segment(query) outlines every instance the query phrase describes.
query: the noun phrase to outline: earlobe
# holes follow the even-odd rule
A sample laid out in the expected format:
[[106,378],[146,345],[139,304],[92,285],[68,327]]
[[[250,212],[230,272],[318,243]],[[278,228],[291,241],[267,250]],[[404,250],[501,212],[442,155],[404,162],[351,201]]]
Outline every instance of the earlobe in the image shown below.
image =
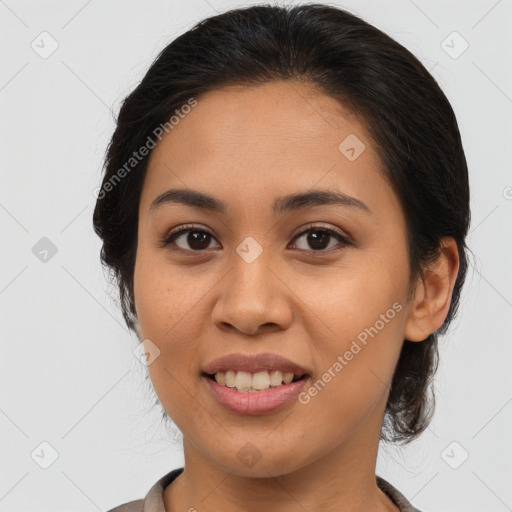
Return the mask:
[[446,237],[441,240],[439,256],[436,261],[424,268],[423,276],[418,279],[412,301],[409,310],[409,315],[404,333],[404,338],[410,341],[423,341],[432,333],[439,329],[447,316],[451,302],[452,294],[459,268],[459,257],[456,241],[451,237]]

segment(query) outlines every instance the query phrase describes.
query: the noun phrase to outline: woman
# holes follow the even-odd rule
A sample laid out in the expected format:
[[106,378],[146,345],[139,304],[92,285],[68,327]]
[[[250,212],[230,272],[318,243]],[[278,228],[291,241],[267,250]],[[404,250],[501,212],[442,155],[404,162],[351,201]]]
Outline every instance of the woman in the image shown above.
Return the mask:
[[470,221],[468,172],[454,111],[433,78],[410,52],[379,30],[348,12],[319,3],[285,8],[265,5],[234,10],[204,20],[163,49],[137,88],[124,100],[107,154],[104,178],[94,213],[94,228],[103,241],[102,261],[116,275],[125,320],[141,341],[152,383],[164,411],[183,433],[185,464],[162,477],[144,498],[112,509],[117,512],[306,510],[312,511],[417,511],[399,490],[375,473],[379,441],[409,443],[428,427],[433,411],[428,388],[437,368],[437,342],[455,315],[467,267],[465,239]]

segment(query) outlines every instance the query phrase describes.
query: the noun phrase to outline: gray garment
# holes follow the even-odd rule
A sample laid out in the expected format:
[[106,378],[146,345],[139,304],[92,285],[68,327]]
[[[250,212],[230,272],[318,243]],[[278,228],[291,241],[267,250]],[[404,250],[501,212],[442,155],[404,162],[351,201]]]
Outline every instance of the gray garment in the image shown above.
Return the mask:
[[[119,506],[112,509],[106,512],[166,512],[164,507],[163,496],[164,489],[176,478],[181,474],[184,468],[178,468],[166,474],[153,485],[144,499],[132,501]],[[376,476],[377,484],[380,489],[394,502],[401,512],[420,512],[417,508],[413,507],[411,503],[393,486],[381,477]]]

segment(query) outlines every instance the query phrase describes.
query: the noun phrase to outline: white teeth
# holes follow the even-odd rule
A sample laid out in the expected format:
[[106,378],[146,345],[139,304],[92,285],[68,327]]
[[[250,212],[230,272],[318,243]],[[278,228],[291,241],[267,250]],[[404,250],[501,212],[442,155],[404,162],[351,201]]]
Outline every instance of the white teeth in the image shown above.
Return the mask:
[[230,370],[225,373],[225,385],[228,387],[235,387],[235,383],[236,373],[232,370]]
[[264,371],[260,371],[253,374],[246,371],[239,371],[229,370],[226,372],[217,372],[215,375],[215,380],[218,384],[226,386],[230,388],[234,388],[238,391],[252,392],[269,389],[269,388],[291,383],[294,377],[294,373],[290,372],[282,372],[278,370]]
[[254,374],[253,373],[251,387],[255,389],[268,389],[270,385],[270,379],[268,371],[261,371]]
[[293,373],[288,372],[283,374],[283,381],[287,384],[291,383],[293,379],[294,375]]
[[281,385],[283,377],[282,372],[276,370],[274,370],[269,373],[270,378],[270,385],[272,386],[276,386]]
[[243,371],[239,371],[236,373],[235,386],[239,391],[245,389],[252,387],[251,383],[252,381],[251,373]]

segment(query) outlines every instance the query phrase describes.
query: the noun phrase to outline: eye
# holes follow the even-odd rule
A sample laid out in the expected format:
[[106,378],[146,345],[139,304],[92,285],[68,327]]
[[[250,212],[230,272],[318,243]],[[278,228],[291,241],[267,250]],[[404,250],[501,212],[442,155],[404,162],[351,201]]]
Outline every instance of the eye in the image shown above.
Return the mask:
[[[200,252],[208,248],[210,241],[214,238],[212,234],[206,230],[200,229],[194,226],[189,227],[181,225],[182,229],[172,232],[165,236],[161,243],[162,248],[173,244],[177,246],[178,250]],[[179,243],[187,245],[188,243],[188,247],[179,245]]]
[[[338,231],[320,226],[311,226],[299,234],[294,240],[298,240],[306,235],[305,240],[306,244],[309,244],[313,251],[318,252],[320,251],[325,252],[331,252],[324,249],[330,249],[328,241],[332,241],[333,237],[340,241],[338,245],[345,246],[351,245],[351,242],[342,234]],[[305,248],[297,247],[302,250],[309,250],[306,246]]]
[[[196,226],[184,225],[179,229],[172,231],[163,238],[160,244],[161,247],[167,247],[171,245],[177,246],[177,250],[187,252],[201,252],[209,248],[210,242],[216,238],[207,230],[201,229]],[[312,249],[297,246],[296,242],[292,244],[292,248],[313,252],[331,252],[324,249],[330,249],[329,243],[334,238],[338,240],[338,245],[343,247],[352,245],[351,241],[341,233],[335,230],[321,226],[310,226],[295,237],[294,241],[299,240],[304,237],[306,244],[309,244]]]

